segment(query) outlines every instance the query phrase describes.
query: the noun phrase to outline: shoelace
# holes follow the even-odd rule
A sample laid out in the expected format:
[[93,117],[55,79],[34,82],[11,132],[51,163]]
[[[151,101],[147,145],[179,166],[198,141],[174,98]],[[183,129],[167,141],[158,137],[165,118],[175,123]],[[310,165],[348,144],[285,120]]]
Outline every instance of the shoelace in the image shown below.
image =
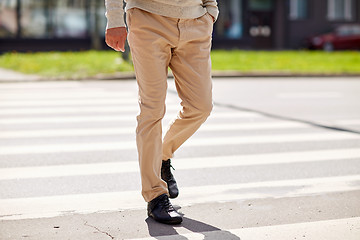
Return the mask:
[[165,209],[167,211],[173,211],[175,210],[171,203],[170,202],[168,198],[169,197],[164,196],[162,200],[159,204],[162,208],[163,209]]
[[173,176],[170,169],[171,167],[174,171],[175,169],[171,164],[169,160],[169,162],[165,162],[164,166],[163,164],[164,168],[164,173],[167,180],[169,180],[173,179]]
[[164,161],[162,162],[166,164],[163,164],[164,166],[170,170],[171,167],[174,171],[175,169],[171,164],[170,160],[166,160],[168,161]]

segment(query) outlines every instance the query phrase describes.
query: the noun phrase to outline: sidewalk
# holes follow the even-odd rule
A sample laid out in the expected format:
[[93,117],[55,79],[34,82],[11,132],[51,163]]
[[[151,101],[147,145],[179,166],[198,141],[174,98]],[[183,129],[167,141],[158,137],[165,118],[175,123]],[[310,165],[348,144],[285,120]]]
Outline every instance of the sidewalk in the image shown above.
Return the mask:
[[23,74],[18,72],[1,68],[0,69],[0,82],[19,82],[32,81],[36,81],[41,80],[41,76]]
[[[271,78],[278,77],[276,78],[303,77],[353,77],[360,77],[360,74],[326,74],[328,73],[316,74],[311,73],[305,74],[299,74],[279,72],[280,73],[264,73],[260,72],[246,73],[239,71],[216,71],[215,69],[212,73],[213,78],[267,78],[267,77]],[[0,68],[0,82],[21,82],[44,81],[56,81],[67,80],[67,79],[50,77],[45,77],[34,75],[24,74],[10,70]],[[131,72],[120,72],[112,74],[100,74],[96,76],[77,79],[69,79],[70,80],[124,80],[135,79],[135,73]],[[169,78],[173,78],[171,71],[168,75]]]
[[317,196],[307,196],[291,198],[277,198],[249,199],[231,202],[218,202],[202,203],[179,207],[175,204],[180,213],[184,214],[182,223],[178,225],[167,225],[158,223],[146,216],[146,204],[143,208],[123,210],[119,205],[119,210],[88,213],[64,212],[61,216],[38,218],[24,218],[20,215],[7,216],[14,219],[0,220],[0,239],[5,240],[23,239],[34,240],[62,240],[67,239],[106,240],[110,239],[121,240],[192,240],[199,239],[216,240],[220,239],[227,240],[287,240],[291,239],[312,240],[336,240],[340,239],[357,240],[360,233],[360,222],[359,211],[356,207],[359,191],[336,193]]

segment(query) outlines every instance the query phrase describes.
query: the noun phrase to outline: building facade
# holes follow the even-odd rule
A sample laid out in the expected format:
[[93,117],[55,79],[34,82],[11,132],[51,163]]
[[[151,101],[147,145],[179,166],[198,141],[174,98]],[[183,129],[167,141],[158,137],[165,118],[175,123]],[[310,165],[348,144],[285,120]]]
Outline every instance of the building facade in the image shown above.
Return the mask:
[[214,27],[214,43],[215,47],[224,48],[261,49],[295,49],[302,48],[305,39],[311,36],[331,31],[338,25],[347,24],[360,24],[360,0],[218,0],[221,13],[217,22]]
[[[214,26],[213,41],[213,48],[268,49],[294,49],[301,48],[305,39],[310,36],[330,31],[339,24],[360,23],[360,0],[218,0],[220,12],[218,20]],[[0,0],[0,51],[22,51],[77,50],[88,49],[92,47],[92,42],[97,38],[101,38],[102,48],[106,48],[103,40],[106,21],[104,14],[104,0]]]

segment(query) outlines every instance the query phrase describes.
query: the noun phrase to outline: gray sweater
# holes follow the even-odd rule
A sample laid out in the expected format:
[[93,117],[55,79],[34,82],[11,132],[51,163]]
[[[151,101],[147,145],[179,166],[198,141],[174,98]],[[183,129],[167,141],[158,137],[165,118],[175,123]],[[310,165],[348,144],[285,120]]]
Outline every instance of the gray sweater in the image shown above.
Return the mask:
[[[216,0],[126,0],[126,10],[133,8],[137,8],[156,14],[168,17],[189,19],[193,18],[197,18],[203,15],[207,12],[214,17],[215,21],[219,13]],[[124,20],[123,1],[121,0],[105,0],[107,23],[107,29],[112,28],[125,26]]]

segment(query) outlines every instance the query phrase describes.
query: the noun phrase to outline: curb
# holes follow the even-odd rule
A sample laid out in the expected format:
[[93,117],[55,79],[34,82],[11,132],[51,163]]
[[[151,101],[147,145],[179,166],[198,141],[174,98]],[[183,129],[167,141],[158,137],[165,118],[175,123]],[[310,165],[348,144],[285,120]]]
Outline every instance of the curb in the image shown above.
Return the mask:
[[20,73],[12,70],[0,68],[0,82],[17,82],[19,81],[24,82],[28,82],[37,81],[41,79],[41,77],[36,75],[32,75]]
[[352,74],[344,73],[340,74],[314,73],[290,73],[278,72],[268,73],[264,72],[264,73],[259,72],[249,73],[245,73],[237,71],[213,71],[212,74],[214,78],[220,78],[224,77],[225,78],[275,78],[273,77],[282,78],[288,78],[292,77],[297,78],[307,77],[312,78],[318,78],[327,77],[325,78],[334,77],[360,77],[360,73],[358,74]]
[[[237,71],[212,71],[212,78],[340,78],[352,78],[359,77],[360,81],[360,74],[331,74],[323,73],[319,74],[313,73],[257,73],[245,73]],[[7,78],[6,76],[0,76],[0,83],[30,82],[58,81],[86,81],[109,80],[135,80],[136,78],[134,72],[128,72],[120,73],[121,72],[113,74],[100,74],[96,76],[89,77],[83,78],[61,78],[43,77],[35,75],[31,75],[19,74],[16,76],[11,76],[11,78]],[[174,78],[173,73],[169,73],[167,78]]]

